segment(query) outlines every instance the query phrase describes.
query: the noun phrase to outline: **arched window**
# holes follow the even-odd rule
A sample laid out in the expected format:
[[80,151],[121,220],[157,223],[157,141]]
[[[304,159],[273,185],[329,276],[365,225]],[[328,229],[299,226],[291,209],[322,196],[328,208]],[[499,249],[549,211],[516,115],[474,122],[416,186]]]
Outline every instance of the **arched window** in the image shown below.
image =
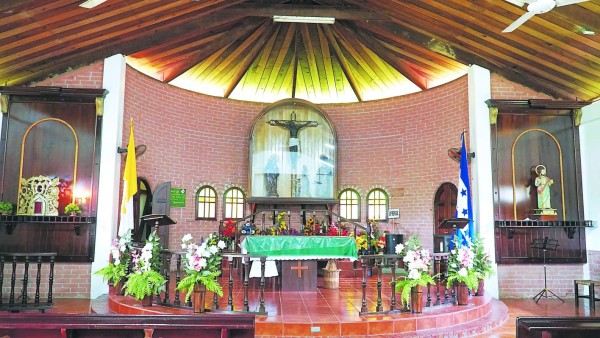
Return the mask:
[[245,196],[242,190],[238,188],[230,188],[225,192],[224,197],[224,219],[240,219],[244,217]]
[[444,219],[455,218],[457,199],[457,187],[453,183],[445,182],[436,191],[434,202],[434,216],[435,234],[452,234],[453,230],[451,229],[447,229],[439,228],[439,226]]
[[372,219],[379,221],[387,221],[388,197],[387,193],[383,190],[378,188],[370,191],[367,196],[367,217],[369,220]]
[[357,191],[353,189],[344,189],[339,195],[339,200],[340,216],[349,220],[356,221],[360,221],[360,197]]
[[216,190],[209,186],[202,186],[198,191],[196,195],[197,210],[196,219],[216,219],[216,201],[217,203]]

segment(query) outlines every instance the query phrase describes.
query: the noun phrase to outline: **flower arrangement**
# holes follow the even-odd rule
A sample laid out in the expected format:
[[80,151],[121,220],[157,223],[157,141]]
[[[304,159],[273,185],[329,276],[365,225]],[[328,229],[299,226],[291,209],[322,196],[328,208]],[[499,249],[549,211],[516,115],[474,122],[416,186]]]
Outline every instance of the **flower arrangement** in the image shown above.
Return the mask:
[[126,277],[128,267],[131,261],[131,252],[132,247],[131,230],[129,230],[125,235],[116,237],[113,241],[110,250],[110,255],[109,264],[105,267],[95,272],[96,275],[102,276],[104,280],[116,286],[118,283]]
[[230,219],[223,223],[222,235],[225,241],[228,242],[232,241],[235,237],[236,227],[236,223],[232,220]]
[[477,291],[479,275],[474,267],[474,262],[475,254],[472,249],[465,245],[464,246],[457,236],[453,241],[454,245],[454,249],[451,250],[448,260],[448,270],[447,287],[450,288],[455,283],[465,283],[468,289]]
[[185,301],[188,301],[193,291],[195,284],[199,283],[204,285],[207,290],[222,296],[223,294],[222,288],[216,279],[221,275],[220,264],[222,259],[220,250],[225,249],[225,243],[221,241],[213,234],[199,244],[193,243],[193,238],[190,233],[182,237],[182,248],[187,252],[184,259],[186,276],[177,284],[176,289],[187,291]]
[[164,290],[165,278],[159,273],[162,266],[160,254],[162,248],[155,230],[149,236],[143,248],[132,253],[131,257],[133,266],[132,271],[127,277],[127,281],[124,286],[125,290],[125,295],[133,295],[136,300],[141,300],[147,296],[152,296],[158,294]]
[[395,250],[396,254],[404,256],[402,261],[405,263],[406,273],[404,280],[395,281],[395,285],[396,291],[401,292],[401,301],[406,307],[410,302],[411,288],[418,286],[426,286],[429,284],[435,284],[434,276],[429,274],[432,258],[429,250],[425,249],[421,246],[419,237],[415,236],[412,236],[405,246],[401,243],[396,246]]
[[68,215],[70,214],[74,214],[78,215],[81,213],[81,209],[78,204],[74,203],[70,203],[64,207],[64,213]]
[[492,267],[492,262],[489,256],[485,251],[484,247],[483,240],[479,235],[477,235],[471,247],[474,254],[473,263],[473,268],[478,275],[478,279],[484,279],[489,277],[493,275],[494,271]]
[[315,227],[314,229],[315,220],[312,216],[307,219],[304,227],[303,234],[305,236],[314,236],[315,234]]
[[385,237],[380,237],[375,247],[377,248],[378,252],[383,252],[386,246],[386,242]]

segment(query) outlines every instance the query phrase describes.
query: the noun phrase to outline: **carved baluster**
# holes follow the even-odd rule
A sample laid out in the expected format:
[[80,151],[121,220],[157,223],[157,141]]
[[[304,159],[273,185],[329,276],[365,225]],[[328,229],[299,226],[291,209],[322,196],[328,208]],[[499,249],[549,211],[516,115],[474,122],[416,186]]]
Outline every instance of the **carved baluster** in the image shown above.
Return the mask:
[[11,305],[15,304],[15,292],[16,278],[17,258],[16,256],[13,256],[12,264],[11,283],[10,289],[9,304]]
[[228,288],[229,292],[228,297],[227,310],[233,311],[234,310],[233,303],[233,296],[232,298],[233,292],[233,288],[234,284],[233,279],[233,268],[234,264],[233,263],[234,257],[227,257],[228,259],[229,273],[228,284]]
[[260,257],[261,270],[260,291],[260,303],[259,312],[263,313],[266,312],[264,296],[265,282],[265,270],[266,256],[261,256],[263,257]]
[[249,274],[251,263],[251,262],[250,258],[246,256],[242,258],[243,273],[244,283],[243,281],[244,288],[243,311],[249,311],[248,293],[249,287]]
[[[217,310],[219,309],[218,298],[219,297],[217,293],[213,293],[213,309]],[[219,264],[219,270],[222,271],[223,271],[222,268],[223,265],[222,258]]]
[[383,311],[382,302],[382,297],[381,293],[382,289],[382,276],[383,264],[383,260],[382,258],[378,258],[377,257],[376,262],[378,268],[377,281],[377,301],[376,312],[381,312]]
[[392,258],[389,262],[391,263],[391,284],[390,282],[391,288],[390,311],[394,311],[396,307],[396,287],[395,289],[396,283],[396,270],[397,260],[396,258]]
[[0,305],[4,304],[3,303],[3,291],[2,293],[3,288],[4,276],[5,256],[1,255],[0,258]]
[[29,260],[29,256],[25,256],[24,267],[23,284],[21,292],[21,303],[23,304],[27,304],[27,300],[28,294],[27,295],[28,278]]
[[52,300],[52,295],[54,276],[54,270],[55,256],[54,255],[50,257],[50,262],[49,279],[48,296],[48,300],[47,304],[52,306],[53,298]]
[[170,279],[171,281],[170,274],[170,267],[171,263],[172,253],[168,252],[170,253],[165,253],[165,263],[163,266],[163,275],[165,276],[166,282],[166,286],[164,295],[165,295],[162,303],[165,304],[169,304],[170,302]]
[[[181,254],[177,254],[176,265],[175,277],[176,281],[176,285],[178,284],[181,279],[180,271],[181,271],[182,256]],[[180,296],[180,291],[176,289],[175,291],[174,304],[175,306],[179,306],[181,305]]]
[[34,303],[39,306],[40,296],[40,290],[41,278],[42,260],[42,256],[40,255],[37,260],[37,266],[36,281],[35,294]]
[[362,282],[362,301],[360,313],[365,313],[367,312],[366,293],[366,286],[367,282],[366,277],[367,279],[366,259],[362,258],[360,259],[361,263],[363,277]]

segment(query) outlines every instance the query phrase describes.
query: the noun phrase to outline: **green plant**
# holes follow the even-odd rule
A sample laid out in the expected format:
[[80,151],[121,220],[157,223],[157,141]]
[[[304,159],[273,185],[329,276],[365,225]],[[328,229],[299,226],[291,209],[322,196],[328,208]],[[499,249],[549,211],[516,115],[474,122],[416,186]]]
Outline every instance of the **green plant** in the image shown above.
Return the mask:
[[447,288],[449,288],[456,283],[465,283],[470,290],[477,291],[479,279],[479,275],[474,267],[474,260],[475,254],[471,248],[462,244],[457,235],[453,241],[454,247],[451,251],[448,260],[448,269]]
[[13,208],[13,204],[11,202],[5,201],[0,201],[0,213],[4,213],[8,214],[12,213]]
[[65,205],[64,212],[66,214],[70,214],[72,213],[79,214],[81,213],[81,209],[78,204],[74,203],[69,203],[66,207]]
[[182,248],[186,250],[186,254],[184,258],[186,276],[177,285],[176,289],[187,291],[185,301],[188,301],[194,289],[194,285],[199,283],[205,286],[208,291],[211,291],[221,296],[223,295],[222,288],[218,282],[217,277],[221,275],[220,264],[222,259],[220,250],[225,248],[225,243],[221,240],[217,240],[217,236],[212,234],[203,242],[199,245],[192,242],[193,238],[189,233],[182,238]]
[[404,280],[395,281],[395,285],[396,291],[401,292],[401,301],[406,307],[410,302],[411,288],[418,286],[426,286],[429,284],[435,284],[434,276],[430,275],[429,271],[431,264],[431,258],[430,251],[422,247],[418,236],[412,236],[407,243],[407,245],[398,244],[395,248],[396,254],[403,255],[403,261],[407,270],[405,273]]
[[140,300],[147,296],[152,296],[158,294],[164,290],[166,279],[160,274],[161,266],[160,255],[161,247],[155,230],[149,236],[143,248],[132,253],[132,272],[127,277],[127,281],[124,287],[125,291],[125,295],[133,295],[136,300]]
[[484,279],[489,277],[493,275],[494,271],[492,266],[492,262],[489,256],[485,251],[483,240],[479,235],[477,235],[472,245],[472,249],[474,253],[474,260],[473,267],[476,273],[478,273],[480,279]]
[[126,234],[120,237],[119,236],[114,239],[111,248],[111,252],[109,262],[107,266],[95,272],[96,275],[102,276],[104,280],[115,285],[125,278],[127,273],[127,269],[131,261],[131,252],[132,247],[131,232],[130,229]]

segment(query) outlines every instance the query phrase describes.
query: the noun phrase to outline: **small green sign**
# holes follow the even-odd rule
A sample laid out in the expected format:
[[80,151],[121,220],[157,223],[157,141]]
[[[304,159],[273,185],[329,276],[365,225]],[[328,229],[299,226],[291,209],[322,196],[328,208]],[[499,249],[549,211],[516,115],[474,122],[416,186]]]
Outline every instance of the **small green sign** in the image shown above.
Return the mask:
[[171,188],[170,191],[170,206],[173,207],[185,207],[186,197],[186,189],[176,188]]

